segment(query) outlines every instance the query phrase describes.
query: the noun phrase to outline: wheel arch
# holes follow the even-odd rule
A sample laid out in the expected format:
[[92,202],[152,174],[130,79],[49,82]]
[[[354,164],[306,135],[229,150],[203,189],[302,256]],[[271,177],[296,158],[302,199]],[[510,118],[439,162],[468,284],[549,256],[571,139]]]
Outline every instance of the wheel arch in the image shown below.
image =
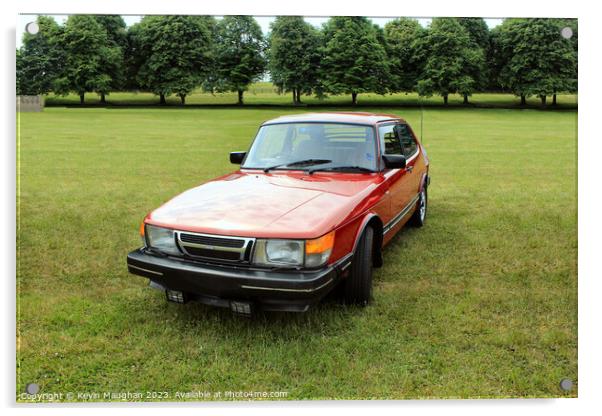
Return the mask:
[[430,177],[427,171],[426,173],[423,173],[420,183],[419,191],[425,188],[429,188],[428,187],[430,183]]
[[371,213],[365,216],[356,234],[353,249],[353,253],[355,254],[359,241],[365,230],[369,226],[374,229],[372,252],[373,267],[381,267],[383,264],[382,248],[383,240],[383,222],[377,214]]

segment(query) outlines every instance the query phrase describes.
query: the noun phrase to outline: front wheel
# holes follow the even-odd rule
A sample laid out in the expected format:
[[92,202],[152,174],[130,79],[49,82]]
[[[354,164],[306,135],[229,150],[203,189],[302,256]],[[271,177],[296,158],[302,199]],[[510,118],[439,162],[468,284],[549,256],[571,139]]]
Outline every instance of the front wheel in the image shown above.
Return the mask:
[[408,222],[413,226],[418,227],[422,227],[424,224],[426,219],[428,199],[428,195],[426,185],[420,191],[416,209],[414,213]]
[[348,304],[355,304],[365,306],[370,302],[372,293],[372,265],[373,242],[374,232],[373,228],[368,226],[360,238],[356,252],[352,261],[351,270],[350,274],[343,283],[344,302]]

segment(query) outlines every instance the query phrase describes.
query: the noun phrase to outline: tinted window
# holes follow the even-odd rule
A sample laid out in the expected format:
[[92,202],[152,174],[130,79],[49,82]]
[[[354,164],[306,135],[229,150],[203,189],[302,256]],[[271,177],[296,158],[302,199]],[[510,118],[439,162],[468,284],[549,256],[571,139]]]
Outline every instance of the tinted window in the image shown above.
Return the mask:
[[391,125],[393,124],[379,127],[379,132],[381,143],[383,150],[383,154],[399,155],[403,154],[403,150],[400,141],[398,137],[395,133],[395,125]]
[[399,137],[403,148],[403,152],[404,156],[409,157],[413,155],[417,149],[417,144],[412,135],[407,125],[401,124],[396,126]]

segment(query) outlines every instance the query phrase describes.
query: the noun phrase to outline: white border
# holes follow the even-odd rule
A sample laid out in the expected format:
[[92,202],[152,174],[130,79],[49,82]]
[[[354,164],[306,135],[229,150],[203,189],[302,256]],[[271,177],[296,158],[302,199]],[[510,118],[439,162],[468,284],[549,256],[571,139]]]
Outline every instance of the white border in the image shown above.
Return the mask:
[[508,0],[493,2],[459,0],[410,2],[378,0],[367,2],[305,0],[300,2],[285,2],[277,0],[234,0],[193,4],[189,0],[151,1],[146,0],[90,2],[59,0],[23,0],[18,3],[5,1],[2,15],[4,39],[3,46],[3,87],[2,111],[4,131],[1,191],[5,201],[2,205],[2,242],[0,262],[3,266],[3,315],[5,336],[1,346],[4,363],[0,386],[3,407],[7,408],[7,414],[28,415],[42,413],[54,415],[81,415],[84,406],[77,405],[33,407],[14,405],[15,393],[15,299],[14,271],[15,265],[15,131],[14,68],[15,22],[17,13],[43,13],[194,14],[238,14],[269,15],[288,14],[322,16],[343,14],[352,15],[381,16],[393,15],[427,17],[435,15],[497,17],[517,16],[542,17],[579,17],[579,80],[580,84],[579,111],[579,295],[579,399],[527,400],[364,402],[222,403],[187,404],[97,405],[84,411],[90,415],[104,415],[113,409],[125,407],[120,412],[162,416],[166,410],[183,407],[176,411],[181,415],[205,413],[259,415],[271,414],[304,415],[316,412],[331,413],[336,409],[347,413],[363,414],[375,410],[380,413],[397,415],[418,410],[434,414],[446,413],[468,415],[538,412],[547,414],[590,413],[593,408],[600,409],[601,369],[599,354],[602,349],[600,333],[602,275],[597,260],[601,250],[601,215],[595,208],[600,206],[600,158],[602,154],[599,108],[602,104],[602,92],[600,86],[600,15],[591,2],[563,1],[527,2],[523,0]]

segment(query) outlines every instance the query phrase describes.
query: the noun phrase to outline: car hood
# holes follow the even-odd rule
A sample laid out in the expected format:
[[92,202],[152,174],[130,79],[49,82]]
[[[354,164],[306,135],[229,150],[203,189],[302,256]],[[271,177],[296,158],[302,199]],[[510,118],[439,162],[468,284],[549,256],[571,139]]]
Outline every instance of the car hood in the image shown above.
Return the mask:
[[253,237],[275,237],[314,238],[324,234],[362,211],[366,198],[382,179],[380,174],[364,174],[318,173],[311,175],[302,172],[268,173],[253,171],[240,171],[216,179],[182,193],[151,213],[146,219],[147,223],[183,230],[213,234]]

